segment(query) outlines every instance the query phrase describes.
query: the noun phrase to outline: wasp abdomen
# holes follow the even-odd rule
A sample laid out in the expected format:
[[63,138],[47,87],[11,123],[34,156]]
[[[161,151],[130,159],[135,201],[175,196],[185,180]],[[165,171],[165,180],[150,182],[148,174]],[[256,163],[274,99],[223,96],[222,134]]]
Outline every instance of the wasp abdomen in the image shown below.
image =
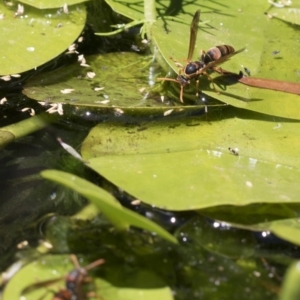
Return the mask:
[[224,56],[231,54],[235,52],[235,50],[232,46],[226,45],[218,45],[220,46],[213,47],[209,49],[206,53],[201,56],[201,60],[206,64],[211,63],[209,62],[215,61]]

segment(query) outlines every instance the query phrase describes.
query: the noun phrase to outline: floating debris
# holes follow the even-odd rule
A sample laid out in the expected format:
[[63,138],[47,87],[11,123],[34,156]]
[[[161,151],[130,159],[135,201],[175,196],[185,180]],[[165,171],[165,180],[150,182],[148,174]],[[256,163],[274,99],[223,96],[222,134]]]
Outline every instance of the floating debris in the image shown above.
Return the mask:
[[140,205],[141,204],[141,200],[137,199],[130,202],[132,203],[130,204],[135,205]]
[[66,54],[73,54],[74,53],[78,54],[77,50],[76,52],[77,44],[73,43],[75,44],[73,44],[68,47],[68,52],[67,50]]
[[83,54],[79,55],[78,56],[78,61],[82,63],[79,64],[84,67],[89,67],[88,63],[87,65],[86,63],[86,59],[85,59]]
[[98,103],[103,104],[107,104],[111,101],[109,100],[102,100],[104,101],[95,102]]
[[96,75],[96,73],[94,72],[87,72],[87,75],[86,76],[91,79],[93,79]]
[[136,52],[140,52],[140,50],[137,45],[131,45],[131,50],[135,51]]
[[3,105],[6,101],[7,103],[7,99],[5,97],[0,100],[0,105]]
[[114,112],[115,116],[117,116],[118,117],[123,115],[124,113],[124,111],[122,109],[118,108],[114,108]]
[[17,11],[15,13],[15,17],[23,15],[24,11],[24,6],[20,4],[18,4]]
[[35,114],[35,110],[31,108],[27,107],[26,107],[22,109],[21,108],[21,112],[31,111],[28,113],[32,116],[36,115]]
[[77,159],[81,160],[82,161],[83,159],[81,155],[71,146],[63,142],[61,138],[57,138],[57,140],[64,149],[70,154]]
[[16,78],[20,78],[22,76],[19,74],[12,74],[9,76]]
[[59,115],[63,115],[63,110],[62,103],[54,103],[50,104],[51,107],[45,112],[47,112],[51,114],[56,113],[56,111]]
[[35,48],[31,46],[32,47],[28,47],[25,49],[29,52],[34,52],[35,50]]
[[165,111],[163,115],[166,116],[170,115],[173,111],[175,109],[171,109],[166,111]]
[[98,92],[99,91],[104,90],[104,87],[96,87],[95,86],[94,91]]
[[1,79],[5,81],[10,81],[11,80],[11,76],[10,75],[6,75],[1,77],[0,78]]
[[248,76],[251,76],[251,74],[250,70],[246,67],[242,65],[241,66],[244,70]]
[[278,8],[282,8],[286,6],[290,6],[292,3],[292,1],[290,0],[282,0],[277,2],[271,1],[273,0],[268,0],[268,3]]
[[17,244],[17,248],[20,249],[22,249],[28,246],[28,244],[29,244],[27,240],[25,240]]
[[277,123],[277,126],[273,127],[273,129],[278,129],[282,127],[281,123]]
[[248,181],[246,181],[246,185],[247,187],[251,187],[252,189],[253,185],[252,182]]
[[62,8],[63,8],[63,12],[66,14],[70,13],[69,12],[67,3],[65,3]]

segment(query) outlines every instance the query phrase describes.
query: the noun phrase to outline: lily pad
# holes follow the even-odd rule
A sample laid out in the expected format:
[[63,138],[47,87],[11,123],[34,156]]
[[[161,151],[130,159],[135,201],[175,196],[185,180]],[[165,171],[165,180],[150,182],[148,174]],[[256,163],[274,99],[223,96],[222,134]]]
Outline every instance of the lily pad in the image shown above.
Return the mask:
[[83,30],[85,24],[86,12],[84,5],[73,6],[69,7],[69,14],[58,14],[56,10],[40,10],[28,5],[24,5],[24,13],[17,16],[14,15],[17,10],[17,5],[10,7],[1,2],[0,7],[0,13],[4,15],[1,21],[1,32],[2,48],[5,49],[0,59],[1,67],[1,74],[3,75],[20,73],[37,67],[49,61],[63,52],[73,43]]
[[[237,50],[246,46],[246,50],[233,57],[227,62],[222,64],[222,68],[235,73],[242,71],[245,73],[245,69],[250,70],[251,76],[260,78],[273,79],[300,83],[300,77],[299,73],[300,57],[295,57],[293,50],[298,36],[297,31],[286,23],[276,19],[270,19],[264,14],[267,4],[262,1],[254,3],[250,1],[243,2],[237,1],[232,1],[225,6],[209,1],[209,7],[204,6],[207,1],[203,1],[203,6],[195,7],[195,11],[201,9],[200,21],[210,21],[204,25],[200,26],[196,43],[194,60],[198,60],[201,50],[207,50],[217,45],[227,44],[232,46]],[[215,79],[216,89],[221,93],[216,93],[205,76],[200,77],[200,88],[204,93],[233,106],[277,116],[300,119],[300,103],[298,95],[291,94],[270,90],[251,87],[235,82],[223,76]],[[159,50],[174,71],[178,73],[178,68],[170,57],[174,57],[185,64],[189,46],[190,27],[177,21],[166,20],[159,20],[152,25],[153,38]],[[192,15],[183,15],[183,19],[192,21]],[[280,55],[274,55],[275,51],[279,51]]]
[[[45,297],[42,299],[53,299],[53,290],[56,291],[60,288],[64,288],[65,283],[62,277],[72,270],[74,266],[67,255],[47,255],[23,267],[9,282],[4,291],[3,300],[16,299],[20,299],[23,290],[31,285],[40,283],[39,287],[31,291],[25,295],[26,300],[41,299],[38,297]],[[108,278],[104,279],[95,277],[91,286],[99,297],[104,300],[113,299],[119,300],[136,299],[146,300],[156,298],[171,300],[173,299],[170,288],[155,274],[147,270],[142,270],[135,272],[131,272],[130,277],[123,268],[112,266],[105,266],[105,264],[98,268],[107,268]],[[50,286],[49,283],[51,280],[55,281]],[[43,286],[43,282],[49,282]],[[113,279],[112,284],[109,280]]]
[[138,90],[148,88],[147,71],[145,68],[148,59],[135,53],[107,53],[109,54],[86,57],[87,63],[91,67],[84,67],[77,63],[43,75],[41,75],[27,83],[23,92],[28,96],[37,100],[42,100],[47,99],[52,102],[61,102],[76,105],[107,107],[116,106],[137,106],[146,105],[148,101],[143,99],[143,93]]
[[[86,68],[77,63],[34,78],[27,83],[23,91],[28,97],[41,101],[59,102],[76,106],[76,110],[80,107],[92,107],[103,110],[112,111],[117,115],[128,114],[134,113],[134,111],[150,115],[154,113],[158,113],[162,114],[171,108],[175,111],[183,111],[196,110],[206,105],[202,104],[197,106],[174,106],[168,102],[163,102],[158,94],[151,97],[151,88],[154,83],[153,80],[152,67],[147,66],[150,58],[133,53],[110,53],[103,55],[98,55],[87,57],[87,63],[90,67]],[[221,104],[211,104],[211,106],[225,106],[222,102]]]
[[[83,158],[88,161],[89,166],[115,184],[135,197],[152,205],[172,210],[187,210],[198,209],[220,205],[243,205],[262,202],[275,203],[286,202],[299,202],[299,196],[300,162],[298,152],[300,146],[298,137],[299,123],[276,123],[272,118],[236,109],[222,110],[222,116],[215,112],[215,120],[211,114],[211,122],[194,119],[183,121],[155,122],[136,125],[130,125],[112,123],[100,124],[93,128],[84,142],[81,150]],[[239,149],[238,156],[228,150],[229,147]]]

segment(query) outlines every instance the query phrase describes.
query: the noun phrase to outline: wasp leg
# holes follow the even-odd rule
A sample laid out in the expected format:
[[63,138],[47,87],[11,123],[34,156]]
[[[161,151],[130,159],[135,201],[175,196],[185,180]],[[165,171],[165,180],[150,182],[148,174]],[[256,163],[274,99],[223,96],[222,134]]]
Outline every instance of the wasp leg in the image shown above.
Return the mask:
[[103,300],[103,298],[99,295],[98,295],[94,292],[90,292],[86,294],[87,298],[95,298]]
[[220,94],[219,90],[218,92],[217,90],[214,83],[213,79],[208,73],[204,72],[202,74],[206,76],[208,76],[206,77],[210,80],[214,90],[217,94]]
[[212,70],[222,75],[225,74],[222,68],[220,67],[215,67],[211,68],[214,69]]
[[200,53],[200,60],[203,61],[204,61],[204,56],[205,58],[206,52],[203,50],[201,50]]
[[87,271],[96,267],[105,263],[105,260],[103,259],[99,259],[91,263],[85,267],[83,268]]
[[183,69],[183,65],[176,59],[171,56],[170,59],[175,63],[176,67],[181,68]]
[[77,255],[71,254],[70,257],[71,260],[76,269],[79,270],[81,267],[76,256]]
[[180,100],[183,104],[184,103],[183,98],[183,91],[184,85],[181,85],[180,96]]
[[199,77],[196,81],[196,97],[200,96],[199,95]]

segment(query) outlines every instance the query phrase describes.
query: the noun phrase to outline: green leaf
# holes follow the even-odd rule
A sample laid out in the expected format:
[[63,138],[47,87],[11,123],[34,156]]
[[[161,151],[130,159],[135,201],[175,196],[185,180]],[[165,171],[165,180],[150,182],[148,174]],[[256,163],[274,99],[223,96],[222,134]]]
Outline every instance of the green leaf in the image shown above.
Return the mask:
[[[26,265],[10,280],[5,289],[3,295],[3,300],[16,299],[20,299],[23,290],[30,285],[35,283],[53,279],[58,279],[68,273],[68,271],[74,269],[74,267],[70,260],[68,256],[64,255],[65,256],[53,256],[43,257],[39,260],[37,260]],[[46,294],[48,296],[44,299],[52,299],[53,295],[47,286],[33,290],[30,294],[26,294],[26,300],[35,300],[42,296]],[[50,290],[56,286],[63,287],[64,285],[62,277],[61,280],[55,283],[54,286],[50,287]]]
[[134,0],[130,0],[125,2],[121,1],[108,0],[104,1],[116,12],[121,14],[124,16],[133,20],[137,20],[145,18],[144,17],[143,2],[138,2]]
[[300,288],[299,284],[300,278],[300,262],[298,261],[296,262],[290,266],[285,275],[285,276],[280,294],[279,299],[280,300],[298,300],[300,297]]
[[57,14],[57,10],[39,10],[30,6],[25,5],[24,10],[24,14],[19,16],[15,17],[15,13],[17,10],[17,4],[11,7],[7,6],[2,2],[0,5],[0,13],[4,14],[4,18],[1,22],[1,31],[2,49],[6,49],[0,57],[1,71],[1,75],[13,74],[20,73],[37,67],[47,62],[63,52],[73,43],[83,30],[85,24],[86,12],[84,6],[75,6],[69,7],[69,14]]
[[[218,2],[209,2],[208,6],[201,7],[201,21],[209,21],[209,23],[200,25],[195,50],[194,60],[199,59],[200,50],[207,50],[217,45],[232,45],[236,50],[246,47],[245,51],[233,57],[227,62],[222,64],[222,68],[235,73],[244,72],[244,67],[250,70],[252,77],[271,79],[300,83],[299,69],[300,57],[293,54],[295,42],[298,38],[298,30],[277,19],[269,19],[264,13],[268,5],[263,1],[256,2],[246,1],[232,1],[221,7]],[[220,94],[216,93],[205,76],[200,76],[200,88],[204,93],[230,105],[245,109],[277,116],[300,119],[300,103],[297,95],[264,89],[260,89],[233,82],[226,78],[214,80]],[[179,72],[177,68],[171,56],[185,64],[184,58],[187,58],[189,43],[190,27],[183,23],[191,22],[193,13],[200,8],[195,5],[193,11],[189,8],[190,14],[183,15],[185,22],[166,20],[159,20],[152,25],[152,32],[155,43],[161,53],[175,72]],[[276,50],[280,51],[279,55],[272,54]]]
[[[228,109],[214,115],[209,115],[210,122],[193,119],[182,121],[171,120],[163,122],[153,122],[138,124],[107,123],[98,125],[92,129],[82,146],[81,155],[89,162],[89,166],[115,184],[135,197],[152,205],[173,210],[185,210],[198,209],[220,205],[244,205],[261,202],[276,203],[284,203],[299,202],[300,159],[298,153],[300,147],[298,135],[299,131],[299,123],[274,122],[273,118],[236,109]],[[227,148],[239,148],[239,155],[235,156]]]
[[110,221],[115,224],[118,228],[125,229],[130,225],[145,229],[156,233],[170,242],[177,243],[176,239],[164,229],[155,223],[126,208],[122,207],[118,201],[110,194],[103,189],[87,181],[72,174],[54,170],[48,170],[41,172],[41,176],[52,181],[56,182],[77,192],[85,197],[97,206],[99,210],[105,214]]
[[45,9],[60,8],[65,4],[69,6],[73,5],[78,4],[89,1],[90,0],[62,0],[64,1],[58,0],[20,0],[19,2],[32,6],[39,9]]
[[101,283],[101,296],[105,299],[114,300],[112,299],[123,300],[130,300],[134,299],[141,300],[150,300],[157,299],[170,300],[174,299],[172,293],[171,289],[155,274],[147,270],[139,270],[135,272],[128,273],[123,271],[118,267],[110,269],[107,273],[108,280],[101,279],[97,279],[97,282]]
[[276,221],[260,223],[258,224],[252,225],[249,229],[255,230],[259,230],[270,231],[280,238],[300,246],[300,231],[299,218],[289,218],[291,219],[276,220]]

